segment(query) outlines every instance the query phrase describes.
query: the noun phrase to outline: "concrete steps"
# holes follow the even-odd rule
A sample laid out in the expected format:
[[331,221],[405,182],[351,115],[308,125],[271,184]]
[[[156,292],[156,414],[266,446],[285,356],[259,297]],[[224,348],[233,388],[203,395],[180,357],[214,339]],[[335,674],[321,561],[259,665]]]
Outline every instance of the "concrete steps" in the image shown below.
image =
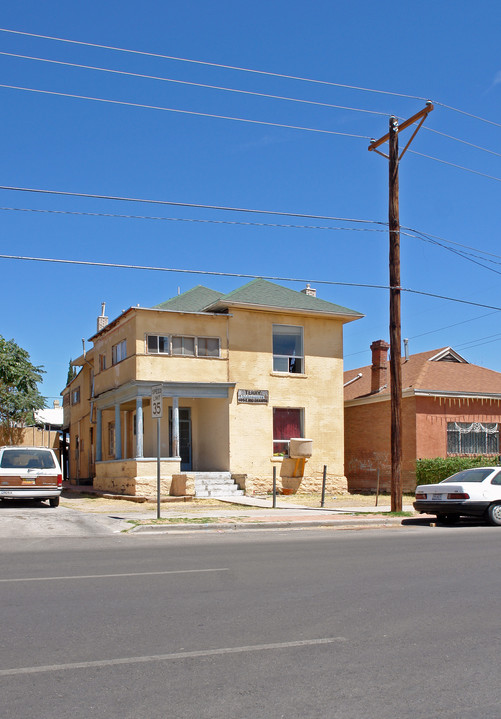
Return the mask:
[[195,495],[197,498],[204,497],[216,498],[220,497],[225,498],[229,498],[244,495],[244,491],[239,489],[238,485],[232,480],[230,472],[198,472],[189,474],[194,474],[195,478]]

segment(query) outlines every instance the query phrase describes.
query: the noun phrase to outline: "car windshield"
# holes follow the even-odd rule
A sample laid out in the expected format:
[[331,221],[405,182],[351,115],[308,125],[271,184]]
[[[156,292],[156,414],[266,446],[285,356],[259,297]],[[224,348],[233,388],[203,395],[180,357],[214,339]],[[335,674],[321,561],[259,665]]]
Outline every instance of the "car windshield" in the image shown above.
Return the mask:
[[55,468],[54,458],[50,451],[41,449],[4,449],[0,464],[0,468],[15,469],[51,469]]
[[495,468],[478,468],[463,470],[442,481],[441,483],[462,483],[471,482],[480,483],[493,472]]

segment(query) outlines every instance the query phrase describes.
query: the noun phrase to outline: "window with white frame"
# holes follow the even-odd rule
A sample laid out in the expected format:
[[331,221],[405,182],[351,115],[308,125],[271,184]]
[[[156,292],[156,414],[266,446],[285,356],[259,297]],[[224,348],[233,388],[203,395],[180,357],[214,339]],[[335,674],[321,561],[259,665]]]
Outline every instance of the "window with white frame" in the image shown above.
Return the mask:
[[77,387],[71,391],[71,404],[74,405],[79,403],[80,401],[80,387]]
[[150,354],[170,354],[170,345],[169,336],[152,334],[147,336],[147,352]]
[[104,354],[100,354],[99,357],[99,369],[100,371],[104,371],[106,368],[106,355]]
[[499,454],[499,428],[498,423],[462,422],[447,422],[447,454]]
[[273,325],[273,371],[288,373],[304,373],[303,327],[299,326],[279,325]]
[[112,364],[114,365],[120,362],[126,358],[126,340],[122,340],[122,341],[118,343],[112,347]]

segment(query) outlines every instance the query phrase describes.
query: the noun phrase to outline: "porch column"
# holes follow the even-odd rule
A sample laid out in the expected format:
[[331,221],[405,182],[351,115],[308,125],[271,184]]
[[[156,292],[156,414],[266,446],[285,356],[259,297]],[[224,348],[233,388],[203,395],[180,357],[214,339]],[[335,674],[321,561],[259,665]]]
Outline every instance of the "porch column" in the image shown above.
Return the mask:
[[97,408],[96,421],[96,461],[102,461],[102,410]]
[[179,401],[178,397],[173,397],[172,400],[172,457],[178,457],[180,448],[179,437]]
[[125,459],[127,458],[128,448],[127,444],[128,444],[127,440],[128,428],[128,411],[124,411],[123,422],[123,458]]
[[121,418],[120,405],[116,403],[115,408],[115,459],[122,459],[122,452],[121,429]]
[[142,397],[136,397],[136,458],[143,458],[143,416]]

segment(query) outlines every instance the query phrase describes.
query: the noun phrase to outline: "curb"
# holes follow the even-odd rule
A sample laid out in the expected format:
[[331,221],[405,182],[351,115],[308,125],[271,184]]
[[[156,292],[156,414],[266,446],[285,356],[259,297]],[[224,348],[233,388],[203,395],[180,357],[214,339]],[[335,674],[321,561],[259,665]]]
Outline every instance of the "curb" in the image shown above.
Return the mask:
[[200,524],[172,523],[167,524],[137,525],[125,533],[159,534],[172,532],[213,531],[235,530],[300,529],[319,528],[323,527],[344,529],[351,528],[368,528],[398,526],[402,526],[402,519],[398,518],[382,518],[348,519],[302,520],[296,521],[290,520],[278,521],[262,521],[234,523],[225,522]]

